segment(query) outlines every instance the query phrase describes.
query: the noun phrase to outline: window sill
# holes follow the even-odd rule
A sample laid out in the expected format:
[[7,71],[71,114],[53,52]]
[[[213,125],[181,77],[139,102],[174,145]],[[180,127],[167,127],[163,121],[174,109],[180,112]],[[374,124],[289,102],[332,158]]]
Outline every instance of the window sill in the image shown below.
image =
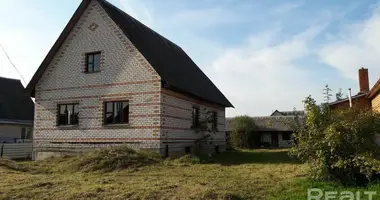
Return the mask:
[[107,124],[102,126],[105,128],[109,128],[111,129],[113,128],[118,129],[122,128],[124,129],[131,128],[130,124]]
[[77,125],[58,125],[57,128],[60,129],[78,129],[79,126]]
[[82,73],[89,74],[94,74],[102,72],[100,71],[95,71],[93,72],[84,72]]

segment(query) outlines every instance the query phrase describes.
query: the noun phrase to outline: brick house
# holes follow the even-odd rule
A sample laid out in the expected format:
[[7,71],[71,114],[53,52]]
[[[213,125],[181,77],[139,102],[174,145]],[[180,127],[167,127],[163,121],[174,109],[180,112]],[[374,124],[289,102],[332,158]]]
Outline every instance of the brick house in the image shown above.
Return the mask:
[[372,106],[372,110],[380,113],[380,78],[372,88],[369,93],[368,92],[367,98],[370,99]]
[[[359,93],[351,97],[352,106],[353,108],[364,109],[371,109],[371,100],[366,97],[369,93],[370,89],[369,82],[368,69],[364,68],[360,68],[358,72],[359,82]],[[343,98],[345,99],[338,100],[334,102],[331,102],[329,105],[332,110],[350,108],[350,103],[348,98]]]
[[35,156],[39,159],[59,152],[121,144],[127,144],[134,148],[145,148],[168,155],[180,154],[190,150],[195,140],[199,139],[201,134],[195,130],[207,113],[213,115],[211,125],[216,132],[212,137],[213,144],[221,150],[225,150],[225,108],[233,106],[227,99],[181,48],[122,11],[105,0],[83,0],[29,83],[26,89],[35,100],[34,146]]

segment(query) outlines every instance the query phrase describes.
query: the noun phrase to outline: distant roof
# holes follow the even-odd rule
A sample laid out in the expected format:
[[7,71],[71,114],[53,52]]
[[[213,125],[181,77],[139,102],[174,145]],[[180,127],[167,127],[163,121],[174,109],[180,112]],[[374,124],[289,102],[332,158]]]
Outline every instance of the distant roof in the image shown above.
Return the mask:
[[[227,107],[234,107],[229,101],[183,50],[178,46],[132,17],[108,2],[104,0],[97,0],[101,6],[115,23],[117,24],[126,36],[146,59],[160,76],[168,88],[192,95],[201,99],[209,101]],[[92,0],[83,0],[81,4],[76,11],[54,45],[31,80],[27,87],[29,93],[34,97],[34,89],[38,81],[71,31],[90,2]]]
[[34,117],[34,104],[31,98],[26,94],[23,86],[19,80],[0,77],[0,120],[2,123],[9,122],[9,123],[14,122],[20,122],[25,123],[25,121],[33,121]]
[[303,111],[298,110],[288,111],[280,111],[276,110],[269,116],[294,116],[298,115],[296,116],[301,116],[305,115],[305,112]]
[[[289,124],[296,122],[297,117],[295,116],[266,116],[264,117],[252,117],[252,119],[258,128],[258,131],[292,131],[292,129]],[[226,131],[232,131],[232,127],[233,119],[235,118],[226,118]],[[299,118],[297,119],[302,119],[302,116]]]
[[[329,105],[333,105],[348,101],[349,99],[350,98],[346,98],[339,100],[329,103]],[[366,93],[362,93],[355,95],[351,97],[352,100],[355,99],[365,96],[369,93],[367,91]]]

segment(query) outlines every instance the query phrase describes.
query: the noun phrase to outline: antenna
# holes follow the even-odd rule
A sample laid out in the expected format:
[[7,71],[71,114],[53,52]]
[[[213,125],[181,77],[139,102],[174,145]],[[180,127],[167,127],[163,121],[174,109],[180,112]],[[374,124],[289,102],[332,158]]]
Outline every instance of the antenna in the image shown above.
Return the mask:
[[348,89],[349,95],[348,94],[349,101],[349,107],[352,108],[352,101],[351,88]]
[[14,67],[21,78],[24,84],[27,85],[25,80],[17,68],[12,61],[2,45],[0,43],[0,46],[2,49],[7,58],[13,67]]

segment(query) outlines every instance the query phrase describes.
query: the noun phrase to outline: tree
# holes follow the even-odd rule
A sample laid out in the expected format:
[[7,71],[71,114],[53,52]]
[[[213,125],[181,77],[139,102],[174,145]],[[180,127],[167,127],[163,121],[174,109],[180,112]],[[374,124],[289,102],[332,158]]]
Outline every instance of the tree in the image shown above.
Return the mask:
[[253,142],[255,134],[255,132],[257,128],[252,118],[248,116],[238,116],[233,119],[231,123],[232,127],[232,134],[231,132],[230,139],[231,143],[234,148],[249,148],[253,147]]
[[326,85],[324,89],[323,88],[324,99],[325,103],[329,103],[331,99],[332,94],[331,93],[332,90],[331,90],[327,84]]
[[343,98],[343,96],[342,89],[340,88],[338,93],[336,93],[336,100],[342,100]]
[[354,184],[361,185],[376,180],[380,171],[380,151],[374,140],[376,133],[380,133],[380,115],[370,111],[362,110],[348,109],[335,112],[330,112],[328,105],[324,104],[320,107],[309,95],[304,102],[305,106],[306,116],[305,123],[297,125],[294,136],[295,143],[290,152],[291,155],[310,165],[312,177],[317,179],[332,180],[337,180],[345,184]]

